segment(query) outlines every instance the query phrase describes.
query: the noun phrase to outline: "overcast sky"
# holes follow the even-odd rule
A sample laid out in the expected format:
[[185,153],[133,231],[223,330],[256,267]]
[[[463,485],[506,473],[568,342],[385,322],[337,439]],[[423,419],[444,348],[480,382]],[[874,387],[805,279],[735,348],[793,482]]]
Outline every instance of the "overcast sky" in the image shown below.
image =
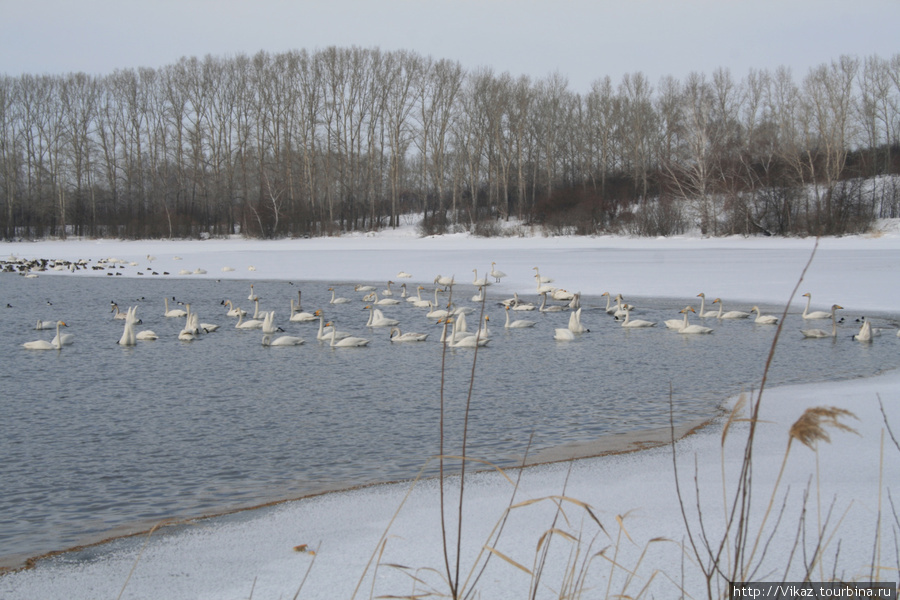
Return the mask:
[[0,74],[56,74],[77,71],[100,75],[128,67],[160,67],[186,56],[253,54],[261,50],[275,53],[291,49],[315,50],[331,46],[379,47],[384,50],[409,49],[423,55],[459,61],[467,70],[486,65],[497,71],[540,78],[556,70],[568,79],[571,91],[585,92],[594,80],[608,74],[616,84],[625,73],[641,71],[655,84],[663,74],[682,78],[692,70],[710,74],[718,67],[728,67],[739,80],[752,68],[791,67],[798,78],[811,68],[846,54],[864,58],[875,53],[886,59],[900,52],[900,0],[327,0],[0,0]]

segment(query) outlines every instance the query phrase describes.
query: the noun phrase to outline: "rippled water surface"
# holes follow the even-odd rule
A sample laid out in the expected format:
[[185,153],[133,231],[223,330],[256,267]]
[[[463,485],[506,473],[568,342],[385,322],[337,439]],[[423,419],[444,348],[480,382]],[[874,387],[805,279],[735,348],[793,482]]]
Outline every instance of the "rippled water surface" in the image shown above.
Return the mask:
[[[442,360],[448,453],[458,453],[474,352],[470,349],[441,350],[439,325],[408,303],[382,309],[406,330],[431,334],[425,343],[390,344],[388,329],[367,328],[362,294],[349,285],[336,286],[337,295],[353,299],[348,305],[328,305],[327,282],[256,281],[261,310],[273,310],[285,333],[305,338],[299,347],[263,347],[260,331],[238,331],[220,303],[227,298],[252,312],[248,282],[180,279],[0,275],[0,308],[0,336],[5,360],[0,375],[0,564],[145,527],[164,519],[204,515],[329,489],[414,477],[429,456],[438,454]],[[568,313],[518,312],[515,317],[538,321],[533,329],[504,331],[504,311],[489,294],[486,306],[492,340],[478,353],[469,424],[469,455],[514,465],[534,431],[532,451],[592,440],[609,433],[668,426],[670,384],[673,389],[676,421],[684,423],[711,417],[722,398],[758,385],[775,328],[742,321],[707,322],[716,332],[707,336],[682,336],[661,324],[692,300],[633,298],[641,318],[660,322],[656,329],[625,330],[602,310],[600,298],[584,298],[583,323],[592,330],[567,343],[552,340],[554,327],[566,327]],[[837,340],[802,340],[800,315],[791,314],[770,373],[770,385],[870,375],[900,365],[900,340],[890,334],[864,345],[849,339],[858,327],[848,310]],[[317,323],[289,323],[290,303],[301,289],[304,311],[320,308],[343,329],[372,340],[364,349],[333,349],[315,339]],[[163,297],[191,303],[203,322],[219,323],[222,329],[189,343],[176,340],[184,320],[163,318]],[[161,339],[126,348],[116,345],[124,326],[109,313],[113,299],[123,308],[137,305],[142,328],[156,331]],[[24,351],[22,342],[53,338],[54,331],[34,331],[36,320],[64,320],[77,341],[61,351]],[[477,309],[471,286],[459,286],[454,300]],[[895,315],[869,316],[892,327]],[[468,316],[470,331],[478,321],[478,313]],[[763,307],[765,313],[781,314],[777,307]]]

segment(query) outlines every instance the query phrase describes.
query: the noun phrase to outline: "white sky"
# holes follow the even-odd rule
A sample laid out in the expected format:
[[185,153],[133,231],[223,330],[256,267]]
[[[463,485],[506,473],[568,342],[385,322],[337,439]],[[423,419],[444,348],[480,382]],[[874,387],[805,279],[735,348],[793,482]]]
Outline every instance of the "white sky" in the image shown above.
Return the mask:
[[334,45],[406,49],[437,58],[457,59],[467,70],[482,66],[540,78],[556,70],[568,78],[572,91],[584,92],[597,77],[608,75],[617,83],[624,73],[641,71],[655,84],[663,74],[681,78],[693,70],[708,73],[725,66],[739,79],[751,68],[790,67],[802,77],[809,68],[846,54],[864,57],[874,54],[887,58],[898,52],[896,27],[900,20],[900,3],[896,0],[790,0],[719,1],[715,0],[331,0],[324,2],[273,0],[80,0],[0,0],[0,74],[78,72],[101,74],[128,67],[160,67],[184,56],[225,55],[304,48],[313,50]]

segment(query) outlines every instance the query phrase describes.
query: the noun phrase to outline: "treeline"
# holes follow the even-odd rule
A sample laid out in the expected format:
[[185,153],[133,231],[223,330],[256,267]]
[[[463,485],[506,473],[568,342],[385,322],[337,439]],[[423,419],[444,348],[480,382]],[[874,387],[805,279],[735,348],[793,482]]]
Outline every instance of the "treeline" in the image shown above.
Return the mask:
[[458,63],[401,51],[354,48],[184,59],[159,69],[128,69],[101,76],[83,74],[0,76],[0,228],[5,239],[77,236],[138,238],[219,236],[235,233],[264,237],[322,235],[395,226],[402,214],[423,214],[422,233],[439,233],[461,227],[491,235],[498,220],[514,217],[555,230],[588,234],[607,231],[662,236],[698,226],[706,234],[819,235],[862,231],[877,217],[900,217],[900,192],[894,184],[866,190],[861,182],[900,171],[900,59],[843,57],[813,69],[798,81],[789,70],[752,71],[738,81],[728,70],[692,74],[682,81],[666,76],[654,87],[642,73],[626,74],[619,83],[600,77],[586,94],[573,93],[562,74],[536,80],[483,69],[467,72]]

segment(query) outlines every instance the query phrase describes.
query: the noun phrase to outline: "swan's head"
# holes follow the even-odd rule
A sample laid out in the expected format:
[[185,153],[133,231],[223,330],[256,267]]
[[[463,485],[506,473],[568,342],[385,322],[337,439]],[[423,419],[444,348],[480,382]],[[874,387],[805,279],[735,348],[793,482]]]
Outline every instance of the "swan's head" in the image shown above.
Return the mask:
[[718,303],[722,302],[720,298],[715,298],[713,302],[713,304]]
[[835,310],[841,309],[845,308],[839,305],[835,304],[832,307],[833,312]]
[[803,294],[803,297],[810,297],[811,299],[811,294],[807,292]]
[[321,310],[322,309],[317,309],[313,314],[316,316],[320,316],[323,314]]
[[702,293],[697,294],[697,297],[700,297],[705,299],[705,293],[701,292]]
[[610,294],[607,292],[605,292],[601,294],[601,297],[605,296],[609,296]]

